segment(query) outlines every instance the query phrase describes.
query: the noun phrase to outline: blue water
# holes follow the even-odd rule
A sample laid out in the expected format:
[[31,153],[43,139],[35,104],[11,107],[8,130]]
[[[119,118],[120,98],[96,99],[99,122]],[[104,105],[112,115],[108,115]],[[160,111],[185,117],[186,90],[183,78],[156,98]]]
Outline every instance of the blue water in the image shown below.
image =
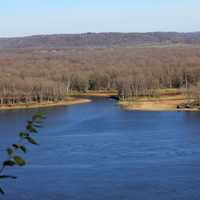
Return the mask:
[[[29,147],[26,157],[28,164],[22,168],[12,169],[6,172],[18,176],[18,180],[11,180],[4,182],[0,182],[6,192],[6,196],[1,198],[7,200],[122,200],[200,200],[200,113],[196,112],[152,112],[126,111],[117,106],[114,100],[101,98],[97,98],[92,103],[55,108],[41,109],[46,112],[47,118],[44,124],[44,127],[37,138],[40,144],[38,147]],[[3,158],[3,149],[16,140],[16,132],[22,129],[25,122],[36,110],[3,111],[0,112],[0,132],[1,138],[0,142],[1,158]]]

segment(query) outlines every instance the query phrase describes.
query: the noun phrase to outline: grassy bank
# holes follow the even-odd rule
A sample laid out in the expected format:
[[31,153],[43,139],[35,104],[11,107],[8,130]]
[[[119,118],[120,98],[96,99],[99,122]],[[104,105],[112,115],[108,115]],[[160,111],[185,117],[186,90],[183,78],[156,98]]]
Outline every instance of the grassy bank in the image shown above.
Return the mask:
[[0,110],[7,110],[18,109],[22,109],[39,108],[52,107],[63,106],[76,104],[80,104],[92,102],[91,101],[90,99],[83,98],[69,97],[65,100],[56,102],[48,102],[34,103],[26,104],[22,103],[10,105],[4,105],[0,106]]
[[174,89],[166,89],[160,91],[160,96],[156,97],[139,97],[133,101],[131,100],[119,101],[119,105],[126,109],[131,110],[135,110],[154,111],[197,111],[200,109],[196,108],[184,108],[178,109],[177,106],[183,104],[187,102],[187,98],[186,98],[185,94],[178,90]]

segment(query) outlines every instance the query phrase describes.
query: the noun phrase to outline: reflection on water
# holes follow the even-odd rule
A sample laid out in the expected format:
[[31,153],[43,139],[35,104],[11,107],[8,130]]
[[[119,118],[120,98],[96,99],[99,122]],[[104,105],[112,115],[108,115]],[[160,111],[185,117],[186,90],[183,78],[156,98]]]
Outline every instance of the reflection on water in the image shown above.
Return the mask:
[[[3,184],[8,193],[4,199],[9,200],[13,199],[26,200],[46,200],[61,199],[100,200],[137,199],[146,200],[193,199],[200,199],[200,113],[196,112],[137,112],[123,110],[116,105],[114,100],[101,98],[97,98],[92,103],[65,107],[43,109],[47,114],[47,118],[42,131],[37,137],[40,142],[40,147],[29,147],[28,165],[24,168],[12,170],[13,173],[20,177],[15,181],[9,181]],[[16,137],[16,131],[21,130],[25,122],[37,110],[20,110],[18,111],[6,111],[0,112],[0,129],[1,139],[0,146],[1,150],[14,141]]]

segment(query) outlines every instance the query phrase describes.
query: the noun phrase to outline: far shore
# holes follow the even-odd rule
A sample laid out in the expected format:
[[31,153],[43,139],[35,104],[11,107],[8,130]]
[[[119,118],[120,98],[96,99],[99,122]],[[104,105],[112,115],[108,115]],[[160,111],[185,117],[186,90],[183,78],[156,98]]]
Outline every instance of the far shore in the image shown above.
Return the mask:
[[82,98],[69,97],[68,99],[62,101],[54,102],[45,102],[47,101],[39,103],[23,104],[24,103],[9,105],[4,105],[0,106],[0,110],[7,110],[24,109],[38,108],[53,107],[64,106],[78,104],[82,104],[91,102],[91,100],[90,99]]
[[156,98],[139,98],[138,100],[134,101],[119,101],[119,105],[128,110],[145,111],[200,111],[198,108],[184,108],[178,109],[177,106],[179,105],[187,102],[186,97],[183,95],[175,95],[177,96],[172,96]]
[[[133,101],[134,100],[129,100],[119,101],[118,104],[123,108],[128,110],[145,111],[200,111],[198,108],[182,108],[178,109],[177,106],[183,104],[187,102],[186,97],[184,94],[179,93],[175,90],[170,89],[169,91],[167,90],[161,91],[161,96],[159,97],[140,97]],[[55,102],[46,102],[26,104],[22,103],[10,105],[4,105],[0,106],[0,110],[4,110],[25,109],[38,108],[53,107],[64,106],[76,104],[81,104],[88,103],[92,101],[89,97],[112,97],[117,98],[117,92],[115,91],[109,91],[102,90],[98,91],[89,91],[85,93],[79,92],[73,92],[68,96],[66,100]]]
[[116,97],[117,95],[117,91],[113,90],[109,91],[103,90],[98,90],[96,91],[88,91],[84,93],[82,92],[74,92],[70,94],[73,96],[77,96],[92,97],[114,97],[112,96]]
[[71,92],[67,98],[66,100],[56,102],[50,101],[50,102],[45,101],[40,103],[34,103],[34,102],[29,104],[21,103],[17,104],[1,105],[0,106],[0,110],[10,110],[25,109],[38,108],[53,107],[64,106],[68,105],[79,104],[88,103],[92,101],[89,97],[110,97],[118,95],[116,91],[110,91],[100,90],[98,91],[89,91],[85,93],[81,92]]

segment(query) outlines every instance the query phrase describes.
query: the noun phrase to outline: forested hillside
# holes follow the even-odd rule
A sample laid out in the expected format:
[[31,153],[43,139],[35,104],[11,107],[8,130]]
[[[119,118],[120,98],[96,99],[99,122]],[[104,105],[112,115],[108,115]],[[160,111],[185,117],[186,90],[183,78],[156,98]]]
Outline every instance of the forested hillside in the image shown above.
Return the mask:
[[162,88],[170,88],[174,87],[179,88],[183,87],[198,86],[200,79],[200,33],[140,33],[130,33],[126,34],[120,33],[101,33],[99,34],[89,33],[87,34],[36,36],[21,38],[8,38],[0,39],[0,104],[12,104],[20,102],[44,101],[58,101],[63,99],[67,93],[73,90],[81,91],[105,89],[106,90],[114,89],[118,90],[120,97],[125,98],[132,96],[143,95],[154,95],[155,89]]
[[161,32],[154,32],[150,33],[96,33],[74,34],[47,35],[32,36],[20,38],[0,38],[0,49],[26,48],[40,48],[45,49],[66,48],[71,47],[69,48],[80,47],[100,47],[127,46],[147,44],[155,44],[153,43],[166,44],[182,43],[189,44],[200,44],[200,32],[191,33]]

